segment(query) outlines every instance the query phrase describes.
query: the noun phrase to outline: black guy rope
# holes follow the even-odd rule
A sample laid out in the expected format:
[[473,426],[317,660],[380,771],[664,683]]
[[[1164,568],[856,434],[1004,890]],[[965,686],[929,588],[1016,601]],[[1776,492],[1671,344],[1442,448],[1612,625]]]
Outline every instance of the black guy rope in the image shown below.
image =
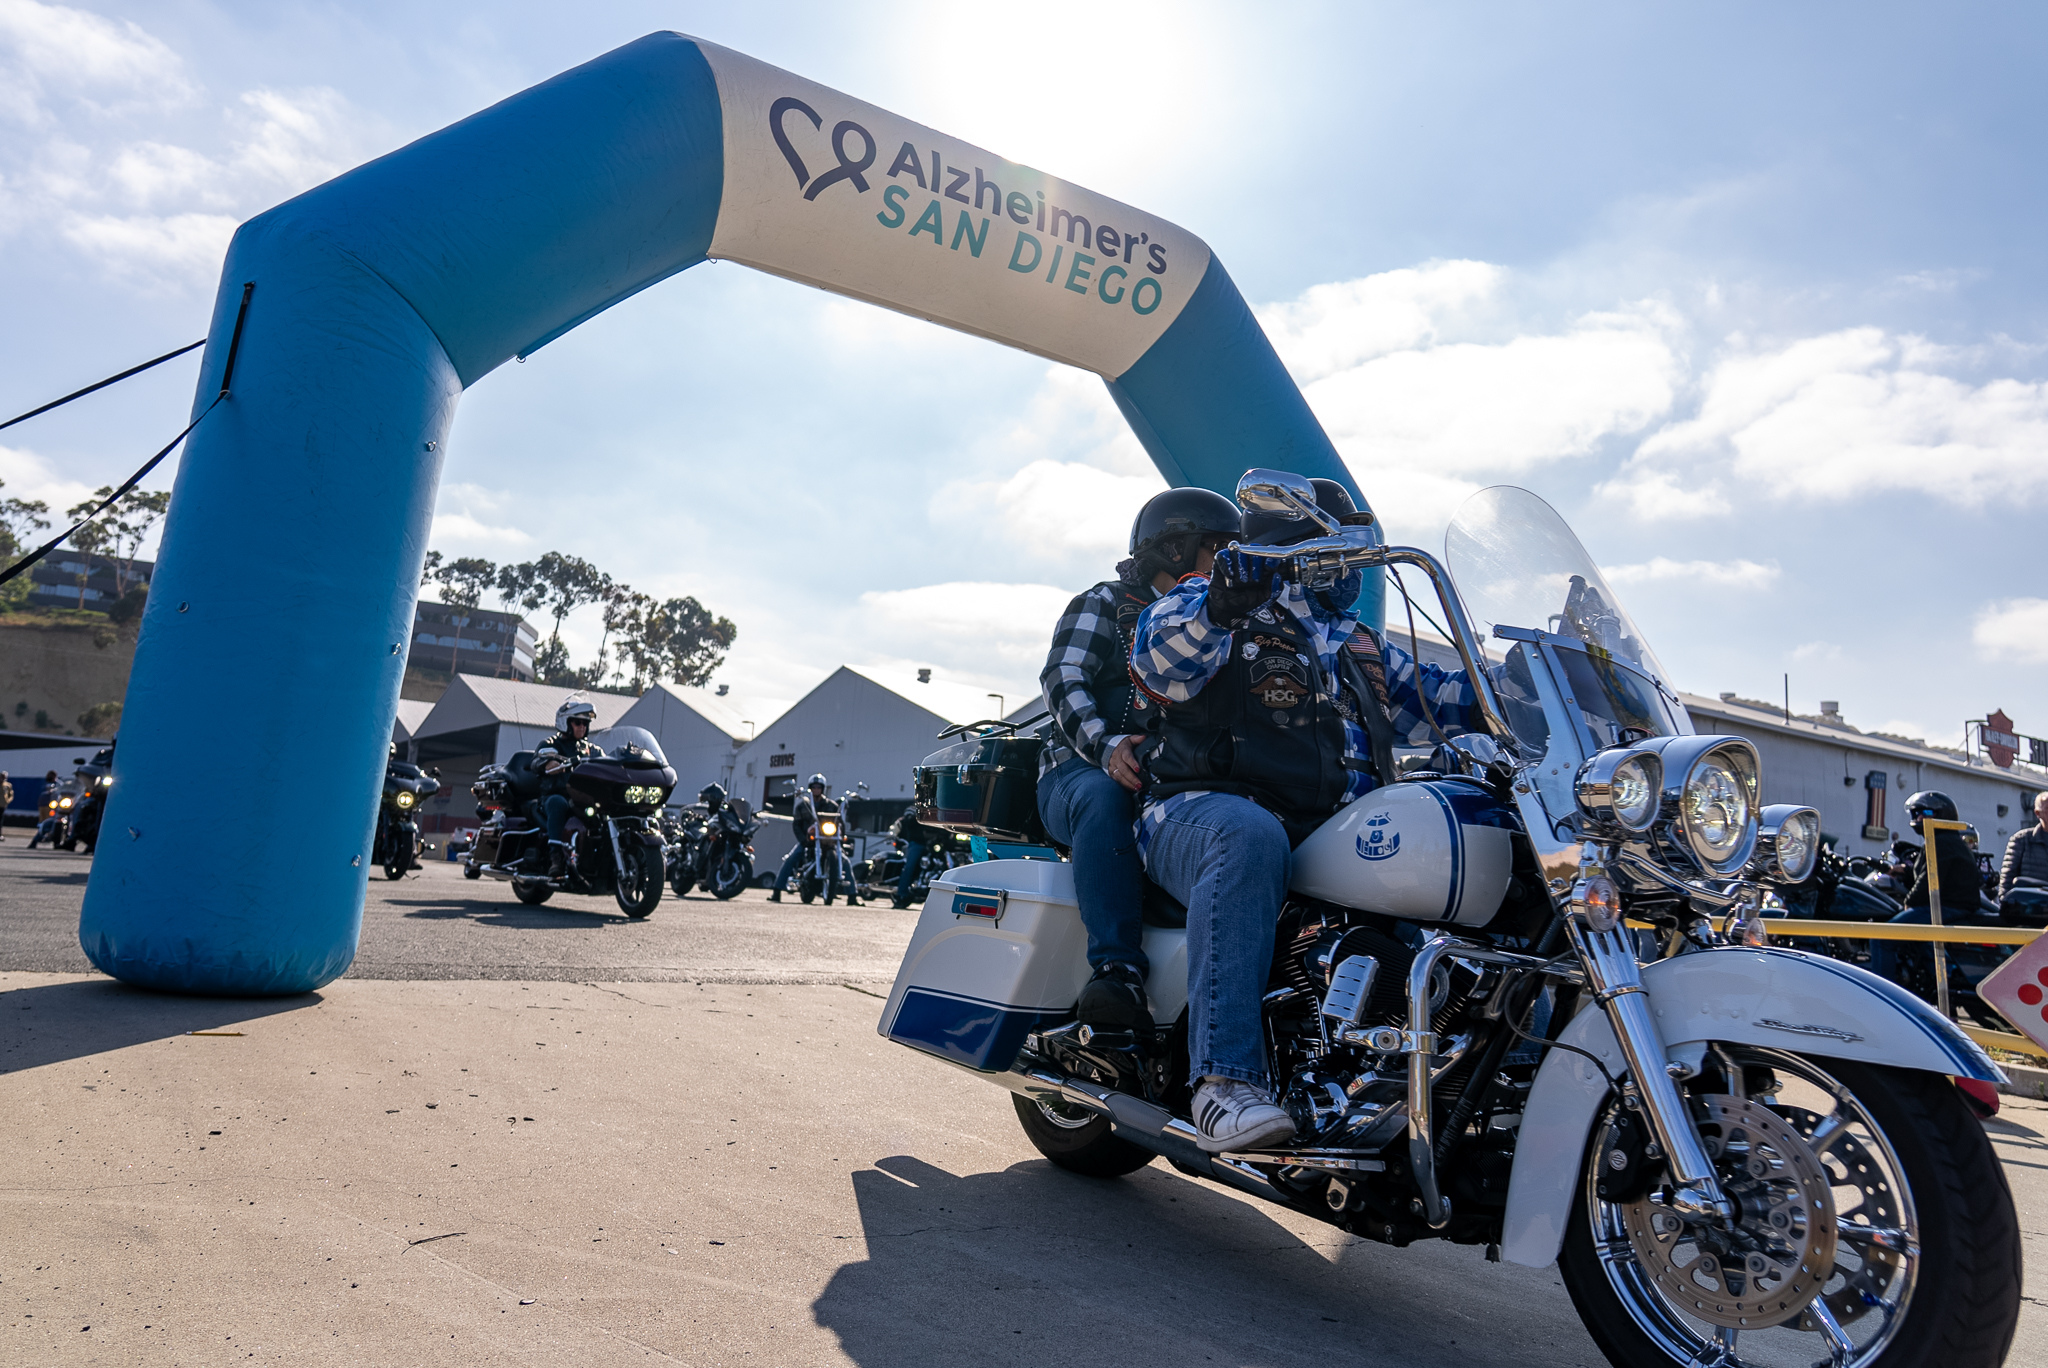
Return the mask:
[[[144,464],[110,495],[61,534],[0,573],[0,584],[5,584],[51,553],[82,527],[131,490],[167,456],[223,401],[229,398],[233,374],[254,285],[245,281],[218,394],[183,430]],[[176,356],[202,344],[205,339],[104,381],[22,416],[30,417]],[[22,420],[18,417],[1,428]]]
[[133,376],[184,354],[203,345],[206,339],[202,338],[192,343],[107,378],[0,423],[1,430],[62,406],[74,400]]

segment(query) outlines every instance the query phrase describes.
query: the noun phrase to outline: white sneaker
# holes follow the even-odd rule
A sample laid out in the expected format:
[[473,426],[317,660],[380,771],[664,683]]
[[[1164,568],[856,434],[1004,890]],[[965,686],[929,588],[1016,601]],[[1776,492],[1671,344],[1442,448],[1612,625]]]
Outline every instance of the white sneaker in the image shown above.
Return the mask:
[[1295,1123],[1284,1110],[1273,1104],[1264,1091],[1244,1081],[1218,1076],[1205,1077],[1193,1099],[1192,1116],[1200,1136],[1198,1144],[1205,1151],[1213,1153],[1270,1146],[1290,1138],[1296,1131]]

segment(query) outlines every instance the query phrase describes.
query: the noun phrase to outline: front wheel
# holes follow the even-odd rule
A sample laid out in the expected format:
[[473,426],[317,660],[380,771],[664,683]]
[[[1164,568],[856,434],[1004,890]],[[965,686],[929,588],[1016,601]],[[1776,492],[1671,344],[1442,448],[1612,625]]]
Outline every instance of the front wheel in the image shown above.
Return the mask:
[[710,890],[718,900],[730,900],[746,887],[752,880],[751,863],[742,855],[735,854],[727,856],[717,873]]
[[805,876],[799,879],[798,892],[801,902],[807,905],[812,903],[822,888],[822,882],[809,876]]
[[1615,1365],[1836,1363],[1861,1368],[1989,1368],[2002,1362],[2014,1336],[2021,1298],[2019,1230],[2011,1192],[1990,1143],[1949,1079],[1936,1075],[1740,1046],[1715,1046],[1691,1099],[1708,1153],[1742,1214],[1733,1232],[1682,1216],[1663,1203],[1661,1190],[1609,1202],[1598,1194],[1603,1162],[1621,1135],[1612,1110],[1596,1125],[1559,1264],[1565,1285],[1593,1338]]
[[642,919],[650,915],[661,899],[663,891],[663,870],[659,852],[656,848],[635,843],[627,846],[624,853],[624,871],[615,889],[615,898],[618,905],[628,918]]
[[1148,1165],[1154,1156],[1150,1151],[1113,1135],[1110,1118],[1068,1104],[1044,1101],[1014,1093],[1011,1099],[1021,1124],[1033,1146],[1053,1164],[1086,1177],[1118,1178]]
[[408,833],[394,829],[388,836],[389,846],[383,868],[388,881],[399,881],[413,865],[412,839]]
[[470,859],[466,859],[462,862],[463,878],[471,880],[480,879],[482,870]]

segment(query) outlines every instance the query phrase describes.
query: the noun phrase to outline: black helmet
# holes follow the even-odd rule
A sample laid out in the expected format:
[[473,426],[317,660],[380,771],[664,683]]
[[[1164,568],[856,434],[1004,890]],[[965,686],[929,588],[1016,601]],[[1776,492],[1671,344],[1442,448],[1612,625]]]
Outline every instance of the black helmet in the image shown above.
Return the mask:
[[1920,818],[1929,817],[1943,821],[1959,821],[1959,811],[1953,800],[1941,791],[1929,790],[1915,793],[1908,798],[1905,810],[1913,830],[1920,831]]
[[1129,545],[1130,554],[1144,562],[1157,562],[1155,568],[1178,574],[1193,568],[1194,558],[1187,542],[1205,534],[1232,540],[1239,535],[1240,514],[1234,503],[1223,495],[1198,487],[1182,487],[1166,490],[1146,502],[1134,520]]
[[720,785],[714,782],[701,789],[698,795],[698,800],[714,812],[725,802],[726,792]]
[[[1311,519],[1280,513],[1248,511],[1242,515],[1242,536],[1245,541],[1273,545],[1287,545],[1324,534],[1324,529]],[[1336,480],[1316,477],[1308,482],[1315,489],[1317,506],[1342,525],[1371,525],[1374,515],[1359,512],[1349,492]]]

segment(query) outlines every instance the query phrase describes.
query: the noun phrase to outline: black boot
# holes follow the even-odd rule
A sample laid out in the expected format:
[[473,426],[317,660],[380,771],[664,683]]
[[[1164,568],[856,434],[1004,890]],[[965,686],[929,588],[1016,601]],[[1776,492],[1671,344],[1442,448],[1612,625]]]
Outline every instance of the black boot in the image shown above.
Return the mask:
[[1150,1021],[1143,977],[1134,966],[1121,962],[1110,962],[1099,967],[1081,993],[1077,1008],[1077,1018],[1080,1023],[1102,1030],[1133,1030]]
[[549,877],[555,879],[563,878],[567,874],[569,849],[566,842],[549,841]]
[[780,903],[782,890],[778,884],[770,892],[767,900],[773,903]]

